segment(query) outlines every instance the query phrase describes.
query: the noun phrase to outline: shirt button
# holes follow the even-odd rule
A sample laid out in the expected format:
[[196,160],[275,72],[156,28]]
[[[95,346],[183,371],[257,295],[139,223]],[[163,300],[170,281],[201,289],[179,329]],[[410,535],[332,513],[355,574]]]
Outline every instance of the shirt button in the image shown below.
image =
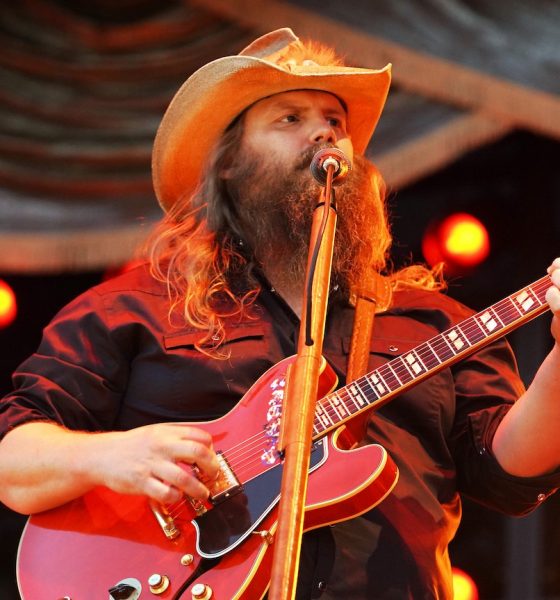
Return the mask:
[[537,498],[538,502],[543,502],[546,498],[547,497],[546,494],[542,493],[540,493]]
[[317,586],[320,591],[322,591],[326,590],[327,586],[326,582],[322,581],[320,581]]
[[396,352],[398,351],[398,347],[394,345],[390,345],[389,348],[390,351],[392,352]]

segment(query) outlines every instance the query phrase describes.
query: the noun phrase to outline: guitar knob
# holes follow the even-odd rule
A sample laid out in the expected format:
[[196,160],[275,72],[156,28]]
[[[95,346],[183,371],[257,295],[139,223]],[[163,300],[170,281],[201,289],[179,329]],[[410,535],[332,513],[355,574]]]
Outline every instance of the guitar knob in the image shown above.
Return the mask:
[[192,600],[210,600],[212,597],[212,588],[207,585],[202,583],[197,583],[199,584],[194,585],[191,591],[192,595]]
[[149,577],[148,582],[150,589],[152,593],[157,595],[161,594],[167,590],[169,586],[169,580],[167,576],[158,574],[154,574]]

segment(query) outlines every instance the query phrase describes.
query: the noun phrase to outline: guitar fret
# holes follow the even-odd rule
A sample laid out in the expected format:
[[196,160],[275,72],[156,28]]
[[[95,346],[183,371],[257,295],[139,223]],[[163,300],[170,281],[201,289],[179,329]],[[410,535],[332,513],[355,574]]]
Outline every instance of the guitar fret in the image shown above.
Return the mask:
[[519,315],[523,315],[524,314],[520,307],[513,298],[509,297],[508,299],[513,306],[516,310]]
[[475,341],[478,341],[483,338],[487,337],[487,335],[478,318],[477,315],[474,315],[471,320],[477,327],[480,332],[481,334],[482,332],[482,337]]
[[476,318],[479,325],[485,334],[487,336],[497,329],[501,328],[500,325],[492,315],[491,310],[487,310],[482,313],[477,314]]
[[[431,356],[435,357],[436,361],[436,364],[440,364],[455,356],[455,354],[450,347],[448,343],[441,334],[422,345]],[[429,362],[425,357],[425,364]]]
[[446,337],[445,334],[441,334],[439,337],[446,343],[453,356],[455,356],[456,353],[453,347],[449,341]]
[[[545,304],[546,300],[545,296],[549,286],[548,285],[541,287],[540,285],[544,281],[540,281],[535,284],[529,287],[535,295],[538,301],[541,306]],[[539,286],[537,289],[537,284]]]
[[427,371],[426,367],[416,352],[413,350],[404,355],[403,359],[407,364],[407,366],[411,371],[415,377]]
[[[518,310],[522,310],[522,314],[525,314],[531,310],[532,310],[535,303],[542,305],[542,303],[538,297],[534,292],[531,287],[528,287],[514,297],[515,301],[514,304]],[[514,300],[510,298],[512,301]]]
[[385,376],[381,373],[381,369],[384,367],[382,366],[377,370],[377,374],[385,386],[386,389],[388,390],[392,389],[387,384]]
[[[418,346],[418,351],[417,353],[420,357],[426,368],[426,370],[431,371],[435,367],[442,363],[441,357],[436,353],[433,346],[426,342],[420,346]],[[451,356],[456,356],[449,349],[445,344],[441,344],[442,348],[442,353],[445,349],[445,353]]]
[[387,366],[390,370],[393,375],[397,381],[398,384],[402,385],[403,381],[401,380],[393,367],[392,366],[390,361],[388,364],[387,362]]
[[400,355],[389,363],[388,363],[391,368],[402,384],[406,384],[414,379],[414,377],[411,372],[407,367],[406,363]]
[[316,415],[325,429],[334,424],[328,413],[323,406],[322,402],[318,402],[318,407],[316,411]]
[[375,386],[375,382],[377,381],[376,374],[375,376],[376,371],[373,371],[365,376],[365,378],[372,391],[375,394],[376,398],[374,399],[379,399],[381,394],[378,391]]
[[500,322],[503,328],[511,321],[511,317],[509,316],[510,310],[509,306],[511,303],[511,299],[507,297],[504,301],[498,302],[489,308]]
[[337,406],[335,402],[331,399],[331,395],[328,395],[326,398],[332,408],[334,412],[334,413],[338,419],[336,420],[340,420],[342,416],[339,411]]
[[461,329],[467,340],[470,346],[474,345],[486,337],[485,333],[481,327],[479,323],[475,317],[472,317],[465,321],[462,325]]
[[388,390],[391,391],[398,388],[400,383],[398,379],[393,373],[391,369],[387,363],[379,367],[379,374],[383,379]]
[[410,367],[406,359],[402,357],[400,357],[401,359],[402,364],[403,364],[410,375],[414,380],[415,376],[415,375],[413,371],[411,365]]
[[335,404],[338,408],[342,418],[344,417],[344,413],[340,409],[343,409],[347,416],[351,414],[346,403],[342,398],[339,393],[339,391],[335,391],[332,395],[334,396],[335,400]]
[[358,409],[361,408],[367,404],[367,399],[361,389],[356,383],[352,383],[349,387],[350,397]]
[[534,297],[535,299],[539,304],[539,306],[542,306],[546,301],[546,300],[543,294],[542,300],[539,296],[533,287],[534,286],[528,285],[525,289],[529,290]]
[[487,310],[491,311],[498,320],[502,327],[502,328],[506,326],[503,320],[500,316],[498,312],[498,305],[502,303],[497,303]]
[[464,341],[471,347],[472,343],[468,336],[463,328],[464,325],[467,325],[470,320],[469,318],[469,320],[462,322],[464,323],[457,324],[456,328],[457,328]]
[[385,394],[387,390],[385,383],[380,375],[379,370],[378,370],[371,373],[369,377],[370,383],[375,393],[377,394],[378,398]]
[[422,354],[422,349],[423,349],[425,345],[423,344],[413,350],[418,358],[422,364],[425,371],[429,371],[429,366],[428,362],[424,356]]
[[462,332],[459,326],[456,326],[451,329],[446,331],[443,335],[448,342],[452,350],[456,354],[462,350],[466,344],[470,345],[468,341]]
[[431,353],[436,359],[436,360],[440,365],[443,361],[439,355],[433,347],[431,343],[428,340],[425,344],[425,346]]

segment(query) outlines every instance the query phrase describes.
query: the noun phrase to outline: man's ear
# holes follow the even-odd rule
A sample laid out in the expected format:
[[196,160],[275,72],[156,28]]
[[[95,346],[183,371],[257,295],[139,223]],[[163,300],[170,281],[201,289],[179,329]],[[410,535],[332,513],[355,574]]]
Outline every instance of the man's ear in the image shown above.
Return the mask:
[[236,162],[235,159],[235,155],[242,151],[238,145],[234,148],[230,148],[225,155],[222,156],[221,160],[221,164],[218,172],[220,179],[225,180],[232,179],[234,175],[235,166]]

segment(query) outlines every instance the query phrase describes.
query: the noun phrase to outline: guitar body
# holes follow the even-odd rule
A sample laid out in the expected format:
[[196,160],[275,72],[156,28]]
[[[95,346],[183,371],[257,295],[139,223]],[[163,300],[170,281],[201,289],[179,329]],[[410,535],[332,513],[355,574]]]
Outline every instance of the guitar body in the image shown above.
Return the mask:
[[[216,451],[221,452],[239,483],[238,487],[200,515],[193,504],[169,508],[179,535],[173,539],[166,538],[145,497],[121,495],[104,488],[97,488],[68,504],[30,517],[23,534],[18,554],[17,576],[23,600],[53,600],[67,598],[74,600],[97,600],[110,598],[109,590],[120,584],[129,586],[127,599],[155,598],[148,581],[153,574],[160,574],[168,583],[167,589],[157,594],[161,599],[192,598],[193,586],[202,583],[211,588],[213,600],[260,599],[266,592],[270,579],[273,539],[277,521],[277,507],[283,465],[274,453],[287,369],[293,361],[292,357],[277,364],[263,375],[230,413],[215,421],[192,424],[211,433]],[[373,445],[348,451],[337,447],[340,428],[313,445],[304,524],[305,530],[344,520],[363,513],[381,501],[396,484],[397,469],[381,446]],[[320,377],[320,398],[332,388],[336,378],[330,368],[325,367]],[[220,561],[204,572],[197,569],[206,559]]]

